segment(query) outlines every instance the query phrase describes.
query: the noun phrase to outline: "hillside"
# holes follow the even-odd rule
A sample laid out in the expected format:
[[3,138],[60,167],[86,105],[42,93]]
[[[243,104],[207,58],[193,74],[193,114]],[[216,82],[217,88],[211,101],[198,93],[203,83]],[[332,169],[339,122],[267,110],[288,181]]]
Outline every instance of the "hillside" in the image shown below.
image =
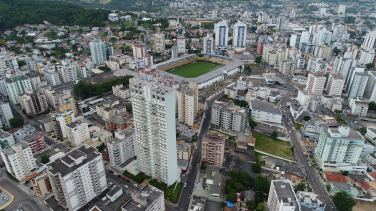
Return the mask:
[[108,16],[108,11],[101,9],[85,9],[81,6],[76,4],[66,2],[48,1],[20,0],[0,0],[0,31],[14,28],[15,26],[22,25],[26,23],[31,24],[41,24],[45,20],[57,25],[70,25],[93,26],[104,26]]

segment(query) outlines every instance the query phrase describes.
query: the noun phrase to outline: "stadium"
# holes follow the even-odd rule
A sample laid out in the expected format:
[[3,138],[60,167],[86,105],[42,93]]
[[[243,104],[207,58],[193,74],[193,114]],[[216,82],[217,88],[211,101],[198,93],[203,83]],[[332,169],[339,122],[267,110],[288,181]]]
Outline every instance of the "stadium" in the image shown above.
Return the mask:
[[174,78],[176,82],[187,81],[197,81],[199,89],[209,86],[217,82],[220,82],[225,80],[227,76],[233,75],[240,71],[240,68],[243,68],[243,64],[242,60],[217,55],[207,54],[190,54],[178,58],[169,60],[155,65],[151,68],[158,71],[160,76],[169,76]]

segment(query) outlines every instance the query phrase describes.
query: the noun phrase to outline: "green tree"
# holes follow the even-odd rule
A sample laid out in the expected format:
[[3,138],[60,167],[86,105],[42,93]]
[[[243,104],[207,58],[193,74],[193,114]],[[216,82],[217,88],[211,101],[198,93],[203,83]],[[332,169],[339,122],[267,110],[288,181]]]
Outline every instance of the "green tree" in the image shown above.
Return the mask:
[[201,170],[205,170],[207,167],[205,162],[201,162],[200,170],[201,168]]
[[231,202],[232,203],[236,203],[237,201],[237,196],[235,192],[233,191],[229,193],[228,192],[226,200]]
[[264,211],[265,207],[264,209],[264,204],[262,203],[258,203],[258,205],[257,210],[260,211]]
[[21,67],[27,64],[26,63],[26,62],[22,60],[18,60],[20,61],[17,61],[19,67]]
[[376,103],[373,101],[372,101],[368,103],[369,107],[369,111],[370,110],[376,111]]
[[295,192],[300,191],[305,191],[306,187],[306,184],[304,183],[301,183],[297,184],[294,188],[294,190]]
[[368,63],[367,65],[366,63],[366,68],[368,69],[372,69],[376,66],[372,63]]
[[242,183],[235,183],[236,192],[237,191],[239,192],[243,190],[243,186]]
[[275,139],[279,136],[278,135],[277,131],[273,131],[271,135],[272,138]]
[[308,121],[312,118],[309,116],[304,116],[303,120],[304,118],[304,121]]
[[45,164],[49,162],[50,155],[46,154],[45,154],[41,156],[41,163]]
[[342,175],[347,176],[348,176],[349,172],[350,171],[342,171]]
[[341,192],[337,192],[332,200],[337,209],[341,211],[351,211],[352,209],[356,204],[356,203],[353,199],[350,194],[344,191],[339,191]]
[[258,163],[253,163],[252,166],[252,171],[255,173],[260,173],[261,171],[261,165]]
[[10,124],[12,128],[15,128],[22,127],[24,123],[24,120],[22,118],[18,117],[13,117],[15,118],[11,118],[9,121]]
[[334,52],[336,56],[337,55],[342,51],[340,50],[336,47],[334,47],[333,52],[333,54]]
[[255,62],[258,64],[260,64],[262,60],[262,56],[259,56],[255,58]]
[[249,124],[252,130],[253,129],[257,126],[257,124],[253,119],[251,115],[250,114],[248,118],[249,122]]
[[365,135],[367,131],[367,128],[364,126],[362,126],[359,130],[359,132],[363,135]]
[[254,210],[256,207],[256,203],[254,201],[250,200],[246,202],[246,205],[249,209]]
[[225,207],[227,203],[223,201],[221,201],[221,207],[224,208]]

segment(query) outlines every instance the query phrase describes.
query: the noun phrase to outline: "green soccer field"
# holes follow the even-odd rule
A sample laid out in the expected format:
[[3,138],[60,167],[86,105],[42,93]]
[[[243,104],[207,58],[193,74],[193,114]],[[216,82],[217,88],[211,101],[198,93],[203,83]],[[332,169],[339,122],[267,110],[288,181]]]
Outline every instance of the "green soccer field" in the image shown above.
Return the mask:
[[200,62],[193,63],[176,69],[169,72],[169,73],[173,74],[186,78],[195,78],[202,75],[207,73],[212,69],[218,66],[218,65],[210,63],[199,61]]

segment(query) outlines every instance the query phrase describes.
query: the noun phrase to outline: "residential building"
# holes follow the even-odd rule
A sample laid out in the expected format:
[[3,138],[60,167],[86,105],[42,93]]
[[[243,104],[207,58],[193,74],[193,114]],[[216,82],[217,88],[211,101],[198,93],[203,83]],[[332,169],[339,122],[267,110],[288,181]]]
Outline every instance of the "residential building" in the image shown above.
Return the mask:
[[165,35],[160,33],[159,34],[155,34],[153,35],[154,39],[154,51],[157,52],[164,52],[165,48]]
[[367,139],[368,140],[375,144],[376,144],[376,128],[369,126],[367,127],[367,131],[365,135],[365,136]]
[[226,102],[219,101],[215,101],[212,106],[211,120],[211,124],[220,128],[220,129],[229,130],[237,132],[240,132],[244,130],[247,125],[248,119],[248,112],[247,110],[234,105],[232,101]]
[[190,160],[191,152],[191,145],[188,143],[184,143],[186,142],[181,141],[180,145],[177,146],[177,156],[178,160],[184,160],[188,161]]
[[346,9],[346,5],[339,5],[337,12],[337,13],[342,14],[340,13],[344,14]]
[[37,132],[33,134],[24,138],[23,140],[28,144],[32,151],[34,153],[38,152],[45,148],[46,144],[45,143],[45,139],[44,135],[40,132]]
[[4,127],[10,127],[9,119],[13,118],[13,114],[11,109],[9,103],[8,103],[4,101],[0,100],[0,116],[1,126]]
[[293,188],[290,181],[282,180],[272,180],[271,182],[270,189],[268,197],[267,205],[269,211],[290,211],[295,210],[293,211],[301,210],[301,208],[296,196]]
[[133,160],[137,154],[136,153],[136,143],[135,130],[132,128],[127,128],[124,130],[117,130],[115,133],[115,138],[114,138],[108,142],[107,143],[110,162],[111,166],[117,169],[124,171],[126,166],[127,165],[129,160]]
[[88,124],[86,121],[79,119],[81,120],[78,120],[69,124],[66,124],[66,128],[68,139],[69,137],[69,142],[75,147],[77,147],[81,145],[82,143],[83,142],[91,138],[90,137],[88,126]]
[[30,81],[33,89],[36,90],[34,89],[38,89],[38,84],[42,83],[41,82],[41,79],[39,75],[38,76],[37,72],[33,71],[30,73],[28,73],[24,75],[27,79],[28,77]]
[[256,99],[255,100],[251,100],[249,105],[251,113],[253,120],[259,122],[263,123],[276,124],[278,125],[283,123],[282,120],[282,113],[278,107],[276,107],[272,104]]
[[376,31],[372,31],[374,32],[367,33],[362,45],[361,46],[362,48],[369,49],[375,49],[376,47]]
[[90,201],[99,195],[105,190],[107,189],[107,183],[104,163],[103,161],[102,154],[95,148],[91,147],[88,145],[82,145],[79,147],[75,148],[68,152],[62,157],[54,160],[46,164],[46,171],[51,183],[54,196],[59,205],[66,209],[74,211],[79,209],[86,205]]
[[30,79],[27,78],[23,76],[17,76],[15,77],[14,77],[6,79],[5,84],[7,92],[9,96],[10,101],[15,104],[19,104],[20,103],[19,101],[18,94],[26,92],[26,91],[28,88],[32,89],[32,85],[31,84]]
[[132,47],[133,55],[134,57],[139,59],[144,58],[146,53],[145,50],[145,45],[142,41],[138,40],[133,40],[132,43]]
[[312,192],[302,191],[297,191],[296,195],[297,199],[300,204],[300,206],[308,208],[313,211],[324,211],[326,207],[325,201],[322,195],[316,194]]
[[247,32],[247,26],[246,24],[239,21],[233,26],[233,46],[236,47],[244,47],[245,45],[246,36]]
[[1,68],[1,67],[13,69],[11,70],[15,71],[19,68],[17,60],[15,57],[11,56],[6,52],[5,48],[1,48],[0,57],[0,70]]
[[23,128],[18,129],[14,134],[15,137],[17,141],[21,141],[24,140],[25,137],[32,135],[36,132],[35,128],[29,124],[27,124],[23,126]]
[[126,99],[130,97],[129,89],[128,88],[123,86],[123,84],[120,84],[112,86],[112,90],[114,95],[123,99]]
[[354,98],[363,97],[367,84],[369,76],[368,74],[364,72],[364,68],[362,68],[352,67],[348,75],[346,82],[345,91],[348,95],[348,98]]
[[0,129],[0,151],[5,149],[6,148],[10,147],[11,145],[15,144],[15,140],[13,136],[9,133]]
[[104,60],[105,62],[107,59],[107,44],[102,41],[98,39],[95,39],[89,43],[90,48],[91,56],[93,63],[97,65],[104,64]]
[[312,94],[317,96],[321,96],[323,92],[326,80],[326,77],[322,75],[324,74],[320,72],[315,74],[309,73],[308,76],[307,83],[305,89],[309,94]]
[[218,199],[220,196],[222,191],[221,191],[224,184],[222,182],[223,180],[222,175],[220,171],[221,167],[219,166],[207,166],[205,174],[203,176],[202,184],[202,188],[207,191],[209,192],[205,194],[206,196],[209,195],[209,198]]
[[31,182],[34,192],[37,196],[43,199],[49,195],[51,192],[52,194],[52,187],[48,176],[45,172],[41,172],[43,173],[34,178]]
[[205,54],[214,54],[214,42],[213,37],[212,37],[208,35],[203,39],[203,51],[201,51]]
[[177,98],[178,118],[179,122],[183,123],[189,126],[193,126],[195,118],[197,114],[198,108],[198,91],[197,82],[192,81],[190,82],[184,83],[180,83],[180,87],[176,90],[177,92]]
[[330,61],[331,59],[331,58],[333,51],[333,47],[331,46],[323,45],[319,45],[315,47],[314,56],[315,56],[319,58],[325,59],[326,61]]
[[55,86],[61,84],[61,81],[58,72],[55,71],[55,66],[53,65],[46,65],[42,70],[43,79],[51,86]]
[[107,119],[105,119],[105,129],[110,132],[113,132],[117,130],[123,130],[129,127],[134,127],[132,123],[133,123],[133,119],[132,116],[127,113],[125,113],[121,112],[123,113],[116,113],[118,114]]
[[68,135],[66,129],[66,124],[69,124],[74,121],[74,112],[71,110],[69,110],[61,112],[60,110],[57,110],[50,113],[52,125],[53,125],[55,135],[60,139],[64,139],[68,138]]
[[315,150],[315,155],[319,165],[319,168],[323,169],[326,168],[336,168],[343,164],[348,165],[352,165],[357,164],[360,155],[365,141],[363,137],[359,132],[349,128],[348,126],[341,126],[337,127],[326,127],[322,128],[319,139],[318,144]]
[[364,93],[364,97],[369,97],[369,100],[372,101],[376,102],[376,91],[375,87],[376,83],[376,71],[369,71],[367,72],[369,76],[369,77],[366,88]]
[[33,155],[31,147],[26,143],[24,142],[19,142],[1,151],[1,156],[9,173],[20,181],[21,180],[31,174],[31,172],[37,168],[34,156]]
[[302,115],[304,110],[303,107],[298,104],[291,104],[290,107],[290,112],[294,120],[296,120]]
[[28,89],[26,92],[18,95],[21,108],[25,110],[26,114],[34,116],[37,115],[44,113],[48,108],[47,100],[45,94],[42,93],[36,90],[32,90]]
[[131,192],[131,196],[121,208],[122,211],[134,211],[138,210],[149,211],[164,211],[165,209],[164,192],[148,184],[142,188],[138,191],[138,190]]
[[220,21],[214,25],[215,41],[215,45],[217,49],[221,49],[225,50],[228,44],[228,29],[229,31],[228,23],[225,21]]
[[218,133],[213,132],[204,135],[202,141],[202,156],[201,160],[206,163],[210,165],[221,166],[223,165],[224,157],[225,141],[225,137],[223,136],[218,136]]
[[[169,186],[179,179],[178,172],[176,152],[176,141],[175,102],[175,91],[173,88],[164,86],[163,83],[155,82],[150,82],[139,80],[130,84],[130,89],[133,112],[135,132],[136,136],[136,143],[138,166],[138,170],[156,179],[165,183]],[[147,134],[155,134],[152,136]]]
[[352,115],[365,116],[367,115],[368,107],[369,107],[368,103],[364,100],[353,98],[351,98],[349,104],[349,105],[351,109],[351,113]]
[[180,54],[185,54],[187,50],[186,47],[186,41],[187,37],[186,39],[184,35],[185,32],[182,33],[184,34],[179,35],[177,39],[177,53]]
[[374,62],[375,54],[375,50],[371,49],[361,49],[361,54],[359,60],[359,64],[364,65],[369,63],[373,63]]
[[344,87],[345,81],[343,80],[341,75],[336,73],[330,73],[329,76],[328,82],[326,88],[326,93],[331,96],[341,96]]
[[289,60],[283,60],[279,62],[279,72],[280,72],[284,75],[294,75],[294,62]]

